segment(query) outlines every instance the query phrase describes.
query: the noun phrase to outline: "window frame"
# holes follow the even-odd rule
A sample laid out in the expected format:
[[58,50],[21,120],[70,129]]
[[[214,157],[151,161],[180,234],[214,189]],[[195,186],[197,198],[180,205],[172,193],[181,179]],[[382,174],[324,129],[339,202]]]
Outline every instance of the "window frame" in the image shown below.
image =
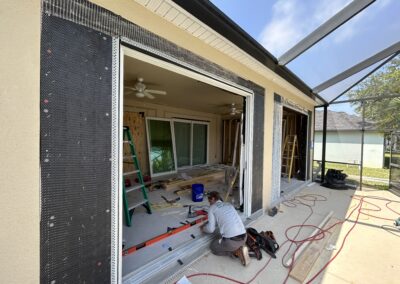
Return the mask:
[[[154,117],[146,117],[146,130],[147,144],[149,160],[150,170],[150,175],[151,177],[155,177],[162,176],[170,174],[176,174],[178,169],[177,165],[177,161],[175,143],[175,135],[174,130],[173,123],[170,119]],[[149,120],[168,121],[170,125],[172,148],[174,160],[174,170],[172,171],[156,173],[153,172],[153,165],[151,157],[151,142],[149,128]]]

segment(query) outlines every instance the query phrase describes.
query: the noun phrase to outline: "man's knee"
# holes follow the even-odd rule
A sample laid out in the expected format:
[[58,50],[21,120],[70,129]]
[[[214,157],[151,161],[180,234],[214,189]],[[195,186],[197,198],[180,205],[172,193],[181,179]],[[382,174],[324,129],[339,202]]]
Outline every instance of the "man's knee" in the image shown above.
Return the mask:
[[212,241],[210,245],[211,252],[214,254],[217,254],[218,250],[218,249],[220,246],[220,239],[216,239]]

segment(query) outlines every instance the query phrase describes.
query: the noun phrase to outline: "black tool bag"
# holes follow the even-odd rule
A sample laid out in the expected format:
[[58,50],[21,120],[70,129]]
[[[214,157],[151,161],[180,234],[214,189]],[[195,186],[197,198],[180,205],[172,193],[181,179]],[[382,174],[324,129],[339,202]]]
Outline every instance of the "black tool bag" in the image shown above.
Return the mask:
[[247,235],[246,244],[249,248],[249,256],[258,259],[256,260],[260,260],[262,259],[262,255],[260,247],[256,238],[252,235],[248,233]]
[[325,177],[326,178],[326,182],[322,185],[324,186],[333,189],[347,189],[346,183],[346,179],[347,175],[341,172],[343,170],[329,169],[328,170]]
[[252,228],[247,228],[248,240],[250,236],[254,238],[256,241],[258,245],[258,247],[262,249],[267,253],[273,258],[276,258],[275,252],[279,249],[279,246],[275,239],[274,234],[270,231],[262,232],[258,233],[256,229]]

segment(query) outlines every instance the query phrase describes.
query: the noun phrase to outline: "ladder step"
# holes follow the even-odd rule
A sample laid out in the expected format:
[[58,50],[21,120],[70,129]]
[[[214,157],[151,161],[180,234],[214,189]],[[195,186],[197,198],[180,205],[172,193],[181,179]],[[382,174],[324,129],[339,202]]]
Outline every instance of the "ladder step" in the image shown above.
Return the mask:
[[135,202],[129,205],[128,211],[129,210],[131,210],[140,206],[148,202],[148,201],[144,199],[145,200],[138,201],[140,202]]
[[139,172],[139,170],[136,170],[134,171],[123,173],[123,176],[127,176],[135,174]]
[[125,188],[126,193],[128,193],[135,190],[142,188],[145,188],[145,186],[141,184],[138,185]]
[[132,143],[128,140],[123,140],[123,143],[130,144]]

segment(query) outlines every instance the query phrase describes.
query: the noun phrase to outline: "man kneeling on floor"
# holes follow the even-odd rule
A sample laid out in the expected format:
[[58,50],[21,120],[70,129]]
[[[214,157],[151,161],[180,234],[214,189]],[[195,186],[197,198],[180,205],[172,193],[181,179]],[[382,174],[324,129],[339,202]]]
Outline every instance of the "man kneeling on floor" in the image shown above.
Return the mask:
[[208,215],[208,222],[204,224],[200,227],[201,231],[207,233],[213,233],[218,225],[219,231],[221,236],[212,241],[210,248],[212,253],[216,255],[223,255],[239,257],[243,265],[247,266],[250,261],[248,249],[245,245],[247,236],[245,227],[240,217],[232,204],[226,202],[222,202],[221,198],[218,192],[214,191],[208,194],[208,200],[210,204]]

